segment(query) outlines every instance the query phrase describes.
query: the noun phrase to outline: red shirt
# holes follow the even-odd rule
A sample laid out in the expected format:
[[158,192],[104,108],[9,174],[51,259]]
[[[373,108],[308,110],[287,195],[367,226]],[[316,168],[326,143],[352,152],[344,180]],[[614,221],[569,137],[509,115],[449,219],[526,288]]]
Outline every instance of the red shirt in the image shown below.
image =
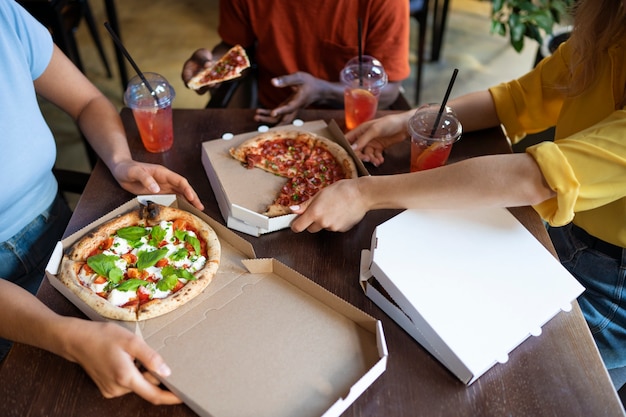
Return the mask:
[[409,46],[409,13],[407,0],[221,0],[218,33],[224,42],[231,45],[239,44],[246,48],[256,44],[256,61],[259,71],[259,100],[263,107],[272,108],[277,106],[291,94],[290,89],[272,87],[271,78],[301,71],[307,72],[318,78],[334,82],[339,82],[339,73],[348,60],[358,55],[358,19],[360,15],[363,23],[363,54],[373,56],[380,60],[386,70],[390,82],[403,81],[410,73],[408,58]]

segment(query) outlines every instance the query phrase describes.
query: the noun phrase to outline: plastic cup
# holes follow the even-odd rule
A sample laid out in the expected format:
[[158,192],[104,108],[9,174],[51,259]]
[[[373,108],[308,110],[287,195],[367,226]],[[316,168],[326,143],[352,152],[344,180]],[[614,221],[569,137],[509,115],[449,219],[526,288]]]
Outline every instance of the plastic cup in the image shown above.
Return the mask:
[[442,166],[447,162],[451,150],[454,143],[461,138],[462,130],[462,126],[455,114],[449,107],[445,107],[444,111],[439,119],[439,123],[436,125],[440,107],[439,105],[430,105],[418,109],[408,122],[408,129],[411,139],[411,156],[410,171],[413,172],[430,169]]
[[374,118],[378,105],[378,99],[381,91],[387,83],[387,75],[381,63],[376,58],[366,55],[364,55],[359,66],[359,58],[356,57],[350,60],[341,71],[340,76],[341,81],[345,88],[344,93],[345,119],[347,130],[353,129],[362,123]]
[[124,94],[124,102],[131,109],[141,137],[143,144],[147,151],[157,153],[169,150],[173,144],[172,102],[175,97],[175,92],[173,88],[163,76],[155,73],[148,72],[143,74],[155,94],[155,98],[139,76],[132,77]]

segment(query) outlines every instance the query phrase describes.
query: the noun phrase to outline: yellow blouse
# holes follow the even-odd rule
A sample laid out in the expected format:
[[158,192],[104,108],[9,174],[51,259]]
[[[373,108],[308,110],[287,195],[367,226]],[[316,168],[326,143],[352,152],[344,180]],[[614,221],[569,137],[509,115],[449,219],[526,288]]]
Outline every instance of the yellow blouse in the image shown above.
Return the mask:
[[542,143],[528,148],[527,152],[535,158],[549,186],[556,191],[557,196],[534,207],[544,220],[555,226],[564,225],[572,221],[592,235],[615,245],[626,247],[626,109],[616,110],[617,103],[621,102],[626,87],[626,38],[618,44],[614,45],[602,56],[598,66],[596,81],[583,93],[574,97],[568,97],[558,88],[550,87],[554,82],[567,74],[571,51],[566,41],[551,57],[544,59],[535,69],[519,79],[490,88],[500,120],[513,144],[522,139],[525,134],[538,132],[556,125],[555,141]]

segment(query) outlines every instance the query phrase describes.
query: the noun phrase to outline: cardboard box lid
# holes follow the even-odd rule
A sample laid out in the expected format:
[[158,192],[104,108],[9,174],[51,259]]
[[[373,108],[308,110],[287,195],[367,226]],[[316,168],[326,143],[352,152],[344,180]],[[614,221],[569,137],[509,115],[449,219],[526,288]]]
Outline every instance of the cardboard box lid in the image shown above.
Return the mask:
[[[388,354],[381,323],[288,267],[273,259],[255,259],[250,243],[176,196],[143,196],[139,201],[152,200],[167,205],[172,204],[198,215],[215,229],[222,247],[220,267],[211,284],[203,293],[178,309],[159,317],[136,323],[110,320],[136,333],[162,355],[172,370],[172,375],[162,382],[178,395],[199,415],[216,417],[237,416],[339,416],[385,369]],[[60,243],[46,270],[50,283],[93,320],[104,320],[64,286],[56,277],[63,250],[93,227],[136,206],[139,202],[132,200]]]
[[[237,146],[244,141],[260,134],[259,132],[250,132],[234,136],[231,140],[216,139],[202,143],[202,162],[217,199],[220,210],[229,228],[255,236],[287,228],[296,215],[292,214],[271,218],[261,215],[278,194],[282,186],[286,183],[286,179],[260,169],[243,169],[241,163],[230,156],[229,149]],[[275,127],[269,130],[299,130],[314,133],[333,140],[341,145],[353,158],[361,175],[369,175],[363,164],[354,153],[339,127],[334,120],[328,124],[322,120],[305,123],[301,126],[288,125]]]
[[543,325],[561,310],[570,311],[572,302],[584,289],[546,249],[505,209],[490,209],[450,211],[407,210],[377,227],[373,237],[370,271],[391,298],[391,306],[396,305],[408,319],[403,325],[412,324],[418,332],[410,328],[410,333],[464,382],[471,383],[497,362],[506,362],[509,353],[530,335],[539,335]]

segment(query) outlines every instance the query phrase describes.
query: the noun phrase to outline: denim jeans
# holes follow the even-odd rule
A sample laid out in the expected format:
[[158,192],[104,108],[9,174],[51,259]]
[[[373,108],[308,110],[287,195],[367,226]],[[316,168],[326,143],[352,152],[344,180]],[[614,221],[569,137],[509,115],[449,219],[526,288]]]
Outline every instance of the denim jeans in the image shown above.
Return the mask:
[[[71,211],[62,197],[58,195],[50,206],[10,239],[0,243],[0,278],[5,279],[21,286],[33,294],[37,292],[43,278],[46,265],[55,246],[62,236],[71,216]],[[5,356],[10,347],[10,342],[0,338],[0,360]]]
[[549,233],[560,260],[566,269],[572,273],[586,289],[577,300],[579,304],[606,366],[618,390],[626,381],[626,346],[626,249],[612,256],[595,249],[593,243],[594,238],[572,224],[566,226],[557,228],[549,228]]

